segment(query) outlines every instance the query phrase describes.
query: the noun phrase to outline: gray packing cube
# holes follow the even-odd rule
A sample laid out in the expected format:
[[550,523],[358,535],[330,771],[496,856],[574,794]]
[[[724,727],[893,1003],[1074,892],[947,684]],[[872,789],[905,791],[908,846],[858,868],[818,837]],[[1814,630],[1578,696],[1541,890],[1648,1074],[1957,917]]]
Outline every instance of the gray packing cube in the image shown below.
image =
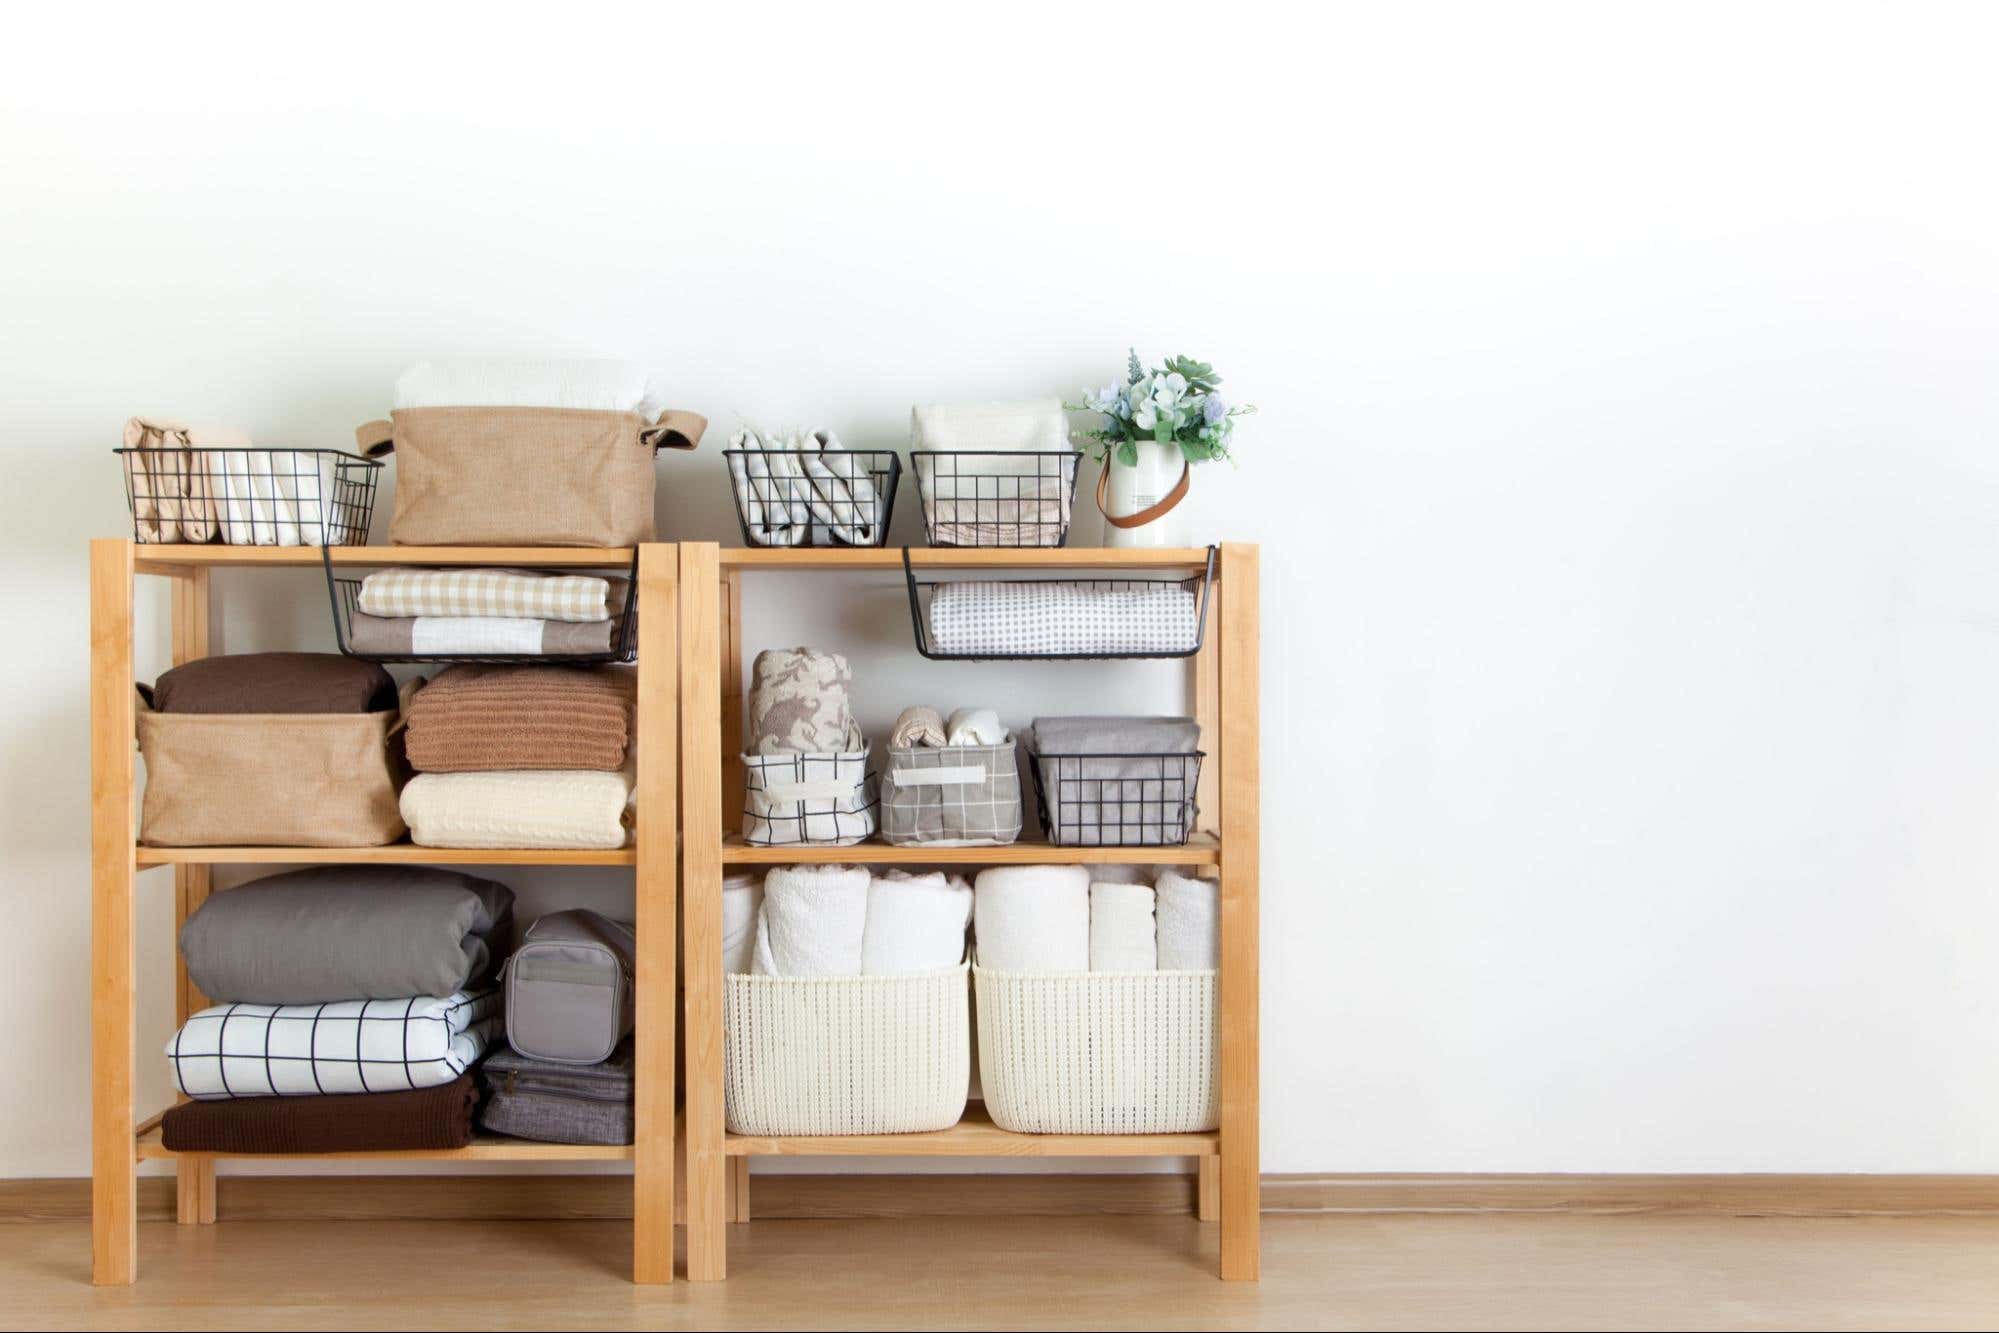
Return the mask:
[[607,1059],[632,1028],[635,935],[631,928],[584,908],[542,915],[529,929],[505,967],[507,1038],[514,1051],[531,1059],[570,1065],[594,1065]]
[[587,1066],[532,1060],[512,1050],[500,1049],[479,1066],[479,1080],[486,1095],[479,1114],[479,1124],[489,1132],[544,1142],[611,1145],[632,1144],[635,1140],[633,1045],[628,1038],[603,1063]]

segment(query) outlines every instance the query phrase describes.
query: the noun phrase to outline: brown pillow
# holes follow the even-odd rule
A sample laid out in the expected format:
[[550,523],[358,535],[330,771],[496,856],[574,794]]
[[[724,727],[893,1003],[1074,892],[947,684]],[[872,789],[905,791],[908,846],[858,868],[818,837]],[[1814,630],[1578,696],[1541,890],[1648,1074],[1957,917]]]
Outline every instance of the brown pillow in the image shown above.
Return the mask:
[[394,679],[379,665],[335,654],[272,652],[209,657],[192,661],[164,672],[154,686],[152,704],[157,712],[188,714],[297,714],[364,713],[394,708],[398,699]]

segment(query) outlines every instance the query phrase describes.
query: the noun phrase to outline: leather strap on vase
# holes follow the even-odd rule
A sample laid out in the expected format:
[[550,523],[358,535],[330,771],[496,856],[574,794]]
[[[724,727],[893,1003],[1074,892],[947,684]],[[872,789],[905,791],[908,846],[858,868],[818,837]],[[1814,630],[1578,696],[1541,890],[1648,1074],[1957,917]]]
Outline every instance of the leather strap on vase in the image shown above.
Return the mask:
[[1108,523],[1121,529],[1136,528],[1161,518],[1186,497],[1190,487],[1191,466],[1183,457],[1183,472],[1174,487],[1161,499],[1150,507],[1129,515],[1122,516],[1112,515],[1106,507],[1108,485],[1114,461],[1108,460],[1100,473],[1096,494],[1098,508]]

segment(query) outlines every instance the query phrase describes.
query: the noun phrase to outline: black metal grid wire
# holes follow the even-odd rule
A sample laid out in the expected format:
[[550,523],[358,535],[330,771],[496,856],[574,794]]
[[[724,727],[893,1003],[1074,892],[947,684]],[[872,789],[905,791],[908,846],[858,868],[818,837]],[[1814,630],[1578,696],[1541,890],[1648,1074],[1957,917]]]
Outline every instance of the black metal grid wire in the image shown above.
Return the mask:
[[118,448],[136,540],[142,543],[221,543],[247,545],[365,545],[369,539],[377,482],[385,463],[339,449],[244,448]]
[[910,451],[921,501],[927,541],[933,546],[1029,548],[1060,547],[1067,543],[1081,455],[1075,451]]
[[975,661],[1010,660],[1062,661],[1069,660],[1133,660],[1193,657],[1204,645],[1218,547],[1208,546],[1205,573],[1192,578],[1140,579],[1035,579],[981,580],[1012,584],[1060,583],[1100,591],[1113,591],[1154,583],[1170,583],[1185,586],[1200,584],[1200,597],[1195,619],[1192,643],[1144,651],[1049,653],[949,652],[935,649],[930,642],[928,630],[927,597],[940,585],[938,580],[919,580],[914,572],[908,547],[901,548],[916,651],[928,659]]
[[1193,829],[1197,810],[1195,795],[1204,751],[1181,754],[1129,754],[1123,753],[1029,754],[1029,767],[1045,837],[1056,845],[1097,846],[1158,846],[1186,844]]
[[[638,557],[636,551],[629,567],[624,601],[611,651],[585,654],[418,654],[396,655],[362,653],[351,648],[351,618],[357,611],[362,579],[337,577],[329,555],[322,550],[322,563],[327,583],[337,645],[341,654],[378,663],[465,663],[564,666],[630,664],[637,658]],[[566,573],[604,573],[609,569],[565,568]],[[445,568],[440,566],[412,566],[427,568]]]
[[[841,479],[809,476],[767,476],[769,463],[774,456],[802,464],[805,455],[796,451],[724,450],[739,522],[745,544],[756,547],[884,547],[902,467],[895,451],[844,451],[826,456],[858,463],[874,493],[872,499],[857,499]],[[769,528],[797,530],[802,534],[797,541],[774,540]],[[855,540],[840,529],[869,529],[873,536],[867,540]],[[766,475],[758,476],[754,465],[762,461]]]

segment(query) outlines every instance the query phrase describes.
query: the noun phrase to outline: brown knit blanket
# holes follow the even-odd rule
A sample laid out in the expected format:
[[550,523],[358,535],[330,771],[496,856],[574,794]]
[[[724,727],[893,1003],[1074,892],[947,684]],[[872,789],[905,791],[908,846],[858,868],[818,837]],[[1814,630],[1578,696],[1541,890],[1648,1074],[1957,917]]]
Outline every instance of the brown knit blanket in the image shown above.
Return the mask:
[[502,770],[617,770],[624,764],[633,716],[636,680],[630,671],[519,665],[459,665],[450,666],[415,694],[407,710],[407,751],[410,764],[419,771],[438,773]]
[[479,1095],[470,1071],[446,1085],[412,1091],[339,1095],[247,1098],[187,1102],[166,1112],[161,1123],[163,1147],[172,1152],[277,1153],[463,1148],[473,1140],[473,1114]]

